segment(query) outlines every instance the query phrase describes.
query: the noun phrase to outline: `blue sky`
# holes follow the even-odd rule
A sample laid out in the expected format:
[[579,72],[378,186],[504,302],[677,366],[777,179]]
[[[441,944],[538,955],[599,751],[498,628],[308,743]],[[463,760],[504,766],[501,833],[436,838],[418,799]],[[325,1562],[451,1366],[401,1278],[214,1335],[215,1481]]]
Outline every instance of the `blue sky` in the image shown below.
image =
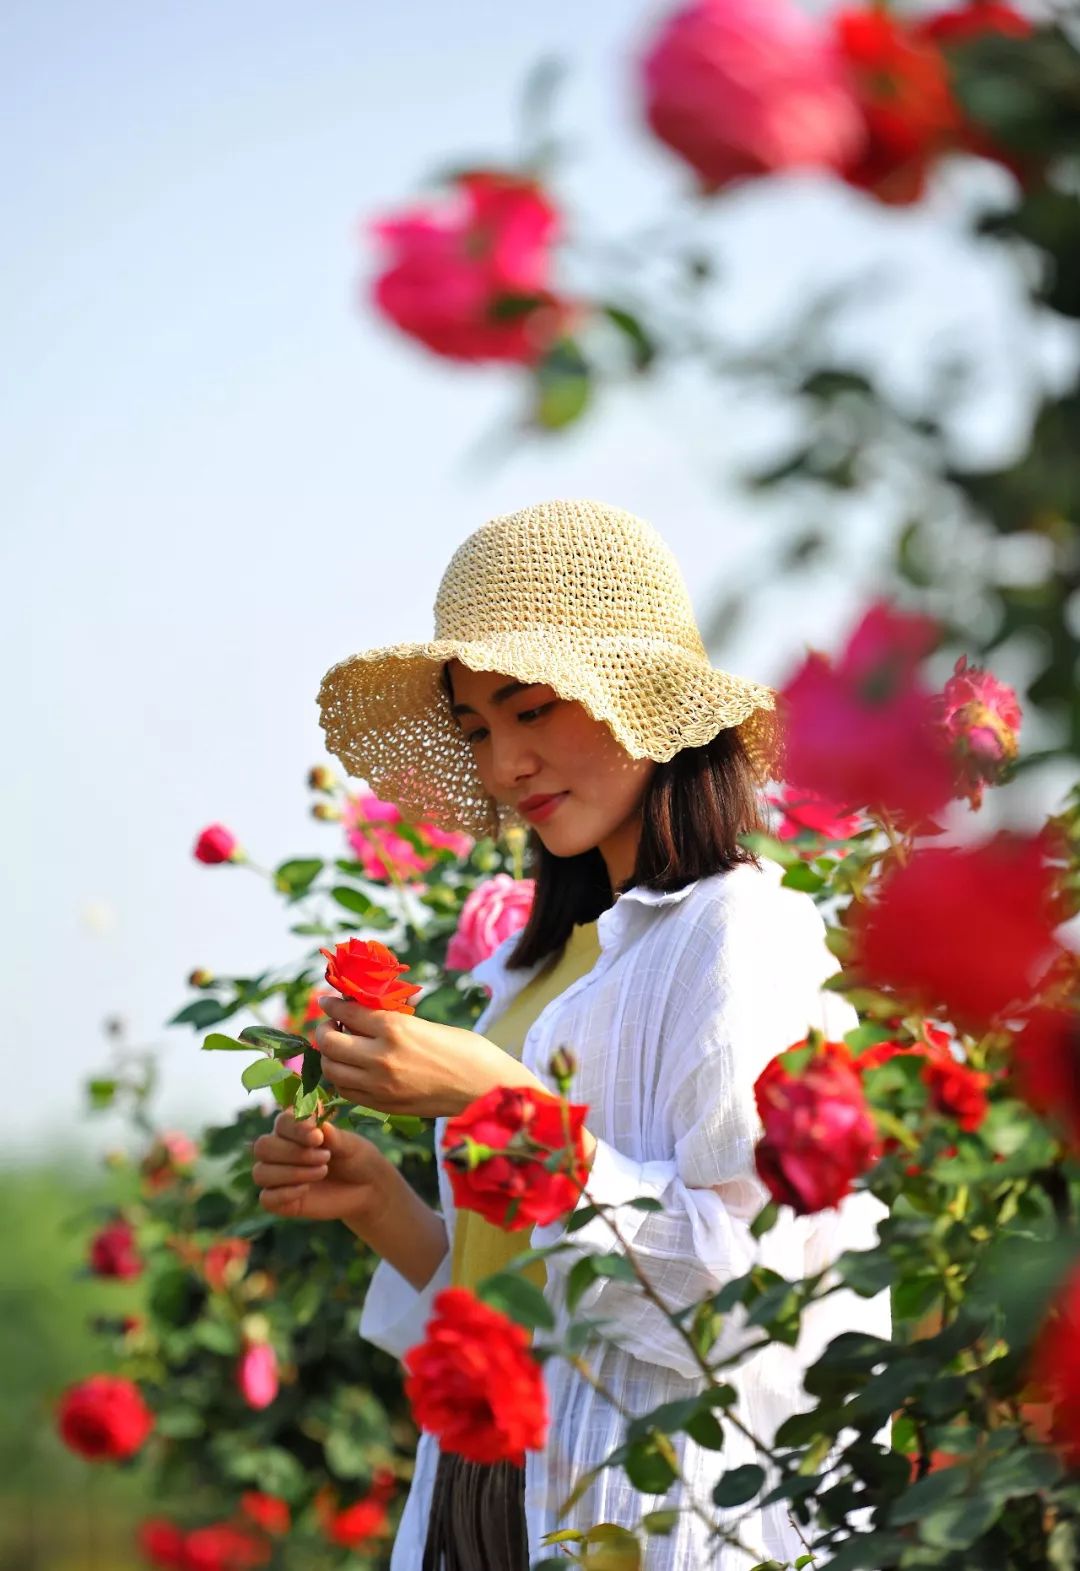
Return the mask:
[[[123,1014],[136,1040],[163,1046],[164,1111],[187,1125],[237,1104],[236,1065],[200,1057],[194,1035],[164,1028],[194,964],[239,973],[289,956],[278,904],[249,874],[195,865],[190,843],[204,823],[224,819],[260,862],[337,850],[336,832],[307,818],[306,770],[323,755],[314,699],[323,670],[356,649],[429,635],[435,587],[454,546],[484,519],[546,496],[597,496],[647,516],[674,547],[702,620],[776,518],[750,508],[733,480],[736,463],[778,438],[775,412],[752,400],[724,400],[689,376],[613,397],[564,441],[523,440],[498,461],[476,455],[517,409],[514,373],[445,366],[379,323],[362,299],[375,260],[361,224],[408,201],[445,162],[513,156],[520,85],[535,59],[555,52],[571,62],[557,121],[576,147],[559,194],[606,234],[621,234],[680,206],[686,175],[644,132],[635,113],[632,61],[658,9],[604,0],[502,11],[474,0],[393,7],[335,3],[64,4],[41,0],[5,8],[7,285],[1,305],[9,374],[1,391],[2,559],[10,609],[2,627],[14,771],[5,774],[8,998],[28,1116],[14,1131],[17,1152],[44,1156],[58,1138],[99,1145],[117,1136],[107,1121],[87,1128],[80,1085],[107,1057],[101,1020]],[[948,170],[926,212],[884,215],[853,194],[807,179],[740,194],[713,214],[708,230],[725,266],[722,325],[750,342],[816,285],[882,262],[896,282],[851,315],[850,340],[882,361],[900,391],[916,387],[929,343],[978,345],[981,396],[956,421],[972,452],[1003,452],[1022,437],[1028,370],[1061,346],[1023,327],[1015,285],[998,257],[963,240],[958,217],[976,185],[1002,190],[996,170]],[[875,520],[856,511],[835,521],[849,536],[848,564],[806,593],[779,597],[712,656],[761,680],[780,680],[808,643],[833,643],[873,580]]]

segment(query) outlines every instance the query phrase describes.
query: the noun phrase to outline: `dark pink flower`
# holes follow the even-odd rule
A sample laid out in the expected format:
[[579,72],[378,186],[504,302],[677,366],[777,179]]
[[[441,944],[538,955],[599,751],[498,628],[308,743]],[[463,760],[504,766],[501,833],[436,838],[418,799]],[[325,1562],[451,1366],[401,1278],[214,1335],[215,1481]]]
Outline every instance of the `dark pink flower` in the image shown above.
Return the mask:
[[973,810],[981,805],[984,784],[995,784],[1004,777],[1018,750],[1018,736],[1022,715],[1014,689],[1000,681],[985,669],[968,665],[966,655],[961,655],[939,699],[940,724],[952,752],[957,768],[959,788],[967,797]]
[[229,861],[238,861],[243,859],[243,853],[240,849],[236,838],[231,831],[221,824],[213,824],[202,831],[195,844],[193,853],[195,858],[206,864],[214,864]]
[[945,805],[953,793],[953,769],[936,721],[935,697],[922,682],[918,664],[934,644],[937,628],[929,618],[900,612],[885,602],[877,602],[865,613],[837,662],[814,651],[783,690],[787,709],[787,740],[784,775],[792,788],[818,792],[847,811],[862,807],[921,822]]
[[775,833],[779,840],[789,840],[806,831],[829,840],[843,840],[855,834],[863,825],[862,815],[858,813],[843,813],[837,803],[828,799],[813,791],[785,784],[779,794],[769,795],[767,800],[783,815]]
[[755,1098],[765,1133],[755,1149],[756,1170],[775,1200],[792,1207],[799,1214],[809,1214],[834,1206],[851,1190],[853,1180],[871,1167],[880,1155],[879,1142],[858,1074],[845,1044],[825,1041],[800,1071],[790,1072],[777,1056],[767,1065],[755,1083]]
[[117,1218],[98,1231],[91,1242],[89,1252],[89,1269],[98,1276],[125,1279],[137,1277],[143,1269],[143,1264],[136,1247],[134,1231],[130,1224],[121,1218]]
[[525,364],[537,361],[565,328],[568,310],[550,289],[552,248],[560,225],[557,211],[542,188],[532,180],[495,171],[478,171],[458,177],[450,203],[419,206],[373,226],[387,254],[387,265],[374,284],[374,301],[382,314],[411,336],[442,356],[463,361],[507,361]]

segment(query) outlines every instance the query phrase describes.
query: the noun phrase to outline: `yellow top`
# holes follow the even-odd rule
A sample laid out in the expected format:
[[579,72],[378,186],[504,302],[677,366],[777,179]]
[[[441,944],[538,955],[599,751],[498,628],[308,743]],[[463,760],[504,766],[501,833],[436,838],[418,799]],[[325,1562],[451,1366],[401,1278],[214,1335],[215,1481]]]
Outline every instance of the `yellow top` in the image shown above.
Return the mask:
[[[525,1036],[546,1005],[567,989],[575,980],[591,971],[599,955],[598,922],[576,923],[559,956],[551,961],[519,991],[502,1014],[485,1026],[484,1036],[520,1060]],[[509,1231],[496,1226],[474,1211],[459,1209],[456,1215],[451,1270],[452,1285],[473,1288],[480,1280],[505,1268],[517,1255],[529,1247],[529,1230]],[[546,1273],[542,1260],[527,1267],[524,1274],[540,1288],[545,1286]]]

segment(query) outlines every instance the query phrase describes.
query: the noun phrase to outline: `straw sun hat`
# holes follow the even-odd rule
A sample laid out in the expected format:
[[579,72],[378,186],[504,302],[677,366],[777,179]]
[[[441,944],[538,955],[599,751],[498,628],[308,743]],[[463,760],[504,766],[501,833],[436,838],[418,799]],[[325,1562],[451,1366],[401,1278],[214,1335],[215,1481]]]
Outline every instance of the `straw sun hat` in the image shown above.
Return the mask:
[[472,670],[504,673],[523,682],[547,682],[566,700],[577,700],[633,757],[667,761],[683,748],[704,744],[724,728],[738,726],[763,783],[777,759],[780,739],[776,694],[771,688],[711,667],[675,556],[653,527],[630,513],[593,501],[554,500],[495,518],[474,531],[454,552],[436,593],[434,639],[363,651],[333,666],[323,678],[317,698],[328,751],[380,798],[396,804],[406,821],[498,839],[510,826],[529,827],[511,807],[497,803],[484,791],[470,747],[452,714],[440,677],[443,663],[455,657]]

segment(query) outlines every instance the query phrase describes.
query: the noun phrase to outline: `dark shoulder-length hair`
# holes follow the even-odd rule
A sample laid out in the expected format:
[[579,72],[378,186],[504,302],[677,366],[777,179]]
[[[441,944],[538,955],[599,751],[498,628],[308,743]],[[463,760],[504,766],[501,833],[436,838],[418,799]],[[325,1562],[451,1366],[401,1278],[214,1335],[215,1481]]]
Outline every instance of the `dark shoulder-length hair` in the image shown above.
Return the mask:
[[[562,947],[574,925],[594,921],[624,891],[641,885],[660,892],[675,892],[693,881],[726,871],[743,862],[759,863],[756,855],[738,842],[741,834],[768,829],[758,776],[736,727],[724,728],[707,743],[680,750],[670,761],[657,763],[642,802],[642,827],[633,873],[613,890],[602,854],[597,847],[566,858],[552,855],[534,829],[528,832],[523,874],[535,880],[535,894],[530,917],[505,963],[508,969],[526,968]],[[454,694],[447,664],[442,665],[442,683],[452,703]]]

